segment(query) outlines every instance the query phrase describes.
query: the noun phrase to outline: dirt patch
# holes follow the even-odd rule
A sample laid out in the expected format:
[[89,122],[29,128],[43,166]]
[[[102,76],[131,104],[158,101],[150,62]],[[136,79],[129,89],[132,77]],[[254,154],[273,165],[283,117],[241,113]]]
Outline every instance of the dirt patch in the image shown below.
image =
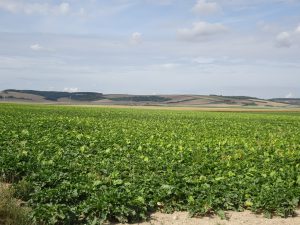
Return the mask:
[[[253,213],[249,211],[239,212],[227,212],[226,214],[229,220],[222,220],[217,216],[197,218],[191,218],[188,213],[184,212],[178,212],[171,214],[164,214],[159,212],[152,215],[150,221],[140,223],[136,223],[136,225],[201,225],[260,225],[300,225],[300,210],[296,210],[297,216],[293,217],[283,218],[278,217],[274,217],[271,219],[266,218],[262,215],[258,215]],[[114,224],[117,225],[122,225],[120,224]]]

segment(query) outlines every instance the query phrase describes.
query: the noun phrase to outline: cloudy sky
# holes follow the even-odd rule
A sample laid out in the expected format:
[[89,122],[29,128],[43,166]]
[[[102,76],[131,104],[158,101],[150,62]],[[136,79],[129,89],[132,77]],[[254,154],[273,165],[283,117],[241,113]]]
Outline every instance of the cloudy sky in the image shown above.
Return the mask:
[[0,90],[9,88],[24,89],[82,91],[96,91],[106,93],[152,94],[202,94],[247,95],[266,98],[273,97],[300,97],[300,0],[93,0],[0,0]]

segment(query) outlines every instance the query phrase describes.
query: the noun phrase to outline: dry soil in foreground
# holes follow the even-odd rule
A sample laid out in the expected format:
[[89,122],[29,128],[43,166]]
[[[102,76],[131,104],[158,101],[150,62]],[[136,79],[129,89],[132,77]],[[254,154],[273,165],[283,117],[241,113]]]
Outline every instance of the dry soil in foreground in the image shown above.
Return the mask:
[[[184,212],[177,212],[173,214],[156,213],[151,216],[151,220],[148,222],[137,223],[136,225],[300,225],[300,210],[296,210],[297,216],[295,217],[284,218],[276,217],[269,219],[265,218],[263,215],[258,215],[253,213],[249,211],[239,212],[227,212],[228,220],[221,220],[218,216],[198,218],[190,218],[188,213]],[[115,225],[121,225],[120,223]]]

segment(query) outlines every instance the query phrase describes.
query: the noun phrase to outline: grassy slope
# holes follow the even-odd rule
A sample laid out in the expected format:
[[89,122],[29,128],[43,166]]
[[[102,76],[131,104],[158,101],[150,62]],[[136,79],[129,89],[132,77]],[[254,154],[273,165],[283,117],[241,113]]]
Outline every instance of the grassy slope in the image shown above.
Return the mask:
[[8,90],[0,94],[4,102],[4,95],[7,101],[37,102],[54,103],[62,104],[65,103],[87,104],[118,105],[154,105],[177,106],[184,106],[188,107],[190,106],[213,107],[283,107],[292,106],[292,101],[288,102],[284,102],[265,100],[243,96],[216,96],[188,95],[159,95],[155,96],[145,95],[103,95],[98,93],[86,92],[77,93],[57,92],[26,91],[16,90]]

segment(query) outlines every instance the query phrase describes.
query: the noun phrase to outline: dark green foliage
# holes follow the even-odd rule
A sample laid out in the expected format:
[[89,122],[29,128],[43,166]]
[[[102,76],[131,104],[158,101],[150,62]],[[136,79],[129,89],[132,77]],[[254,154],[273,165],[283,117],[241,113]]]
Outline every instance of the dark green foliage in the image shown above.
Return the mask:
[[94,108],[46,106],[33,106],[2,104],[0,110],[0,171],[3,178],[13,183],[18,197],[28,202],[32,208],[31,215],[36,224],[43,222],[47,224],[97,224],[106,220],[115,221],[136,221],[147,218],[149,212],[160,210],[166,212],[177,210],[187,210],[193,215],[205,215],[213,213],[223,217],[225,210],[240,210],[248,209],[271,216],[277,214],[285,217],[293,214],[293,210],[299,205],[300,187],[300,113],[226,113],[151,110]]
[[214,101],[209,104],[227,104],[231,105],[238,104],[236,101],[228,99],[222,99],[224,100]]
[[132,96],[126,97],[110,98],[110,99],[114,101],[125,101],[142,102],[165,102],[171,100],[172,100],[172,99],[159,96],[156,96],[153,95],[149,96]]
[[243,103],[243,106],[256,106],[258,105],[254,102],[247,102]]
[[222,97],[231,99],[240,100],[246,100],[257,99],[259,98],[247,96],[222,96]]
[[20,90],[10,89],[8,90],[3,91],[6,92],[16,92],[30,94],[41,96],[45,98],[45,100],[56,101],[60,98],[69,98],[73,100],[82,101],[93,101],[100,100],[104,98],[102,93],[90,92],[72,92],[74,93],[69,92],[49,91],[45,91],[25,90]]
[[273,98],[275,99],[270,99],[270,100],[275,102],[284,103],[296,105],[300,105],[300,98]]
[[208,96],[214,97],[218,97],[231,99],[240,100],[246,100],[257,99],[259,98],[248,96],[227,96],[219,95],[211,94]]

